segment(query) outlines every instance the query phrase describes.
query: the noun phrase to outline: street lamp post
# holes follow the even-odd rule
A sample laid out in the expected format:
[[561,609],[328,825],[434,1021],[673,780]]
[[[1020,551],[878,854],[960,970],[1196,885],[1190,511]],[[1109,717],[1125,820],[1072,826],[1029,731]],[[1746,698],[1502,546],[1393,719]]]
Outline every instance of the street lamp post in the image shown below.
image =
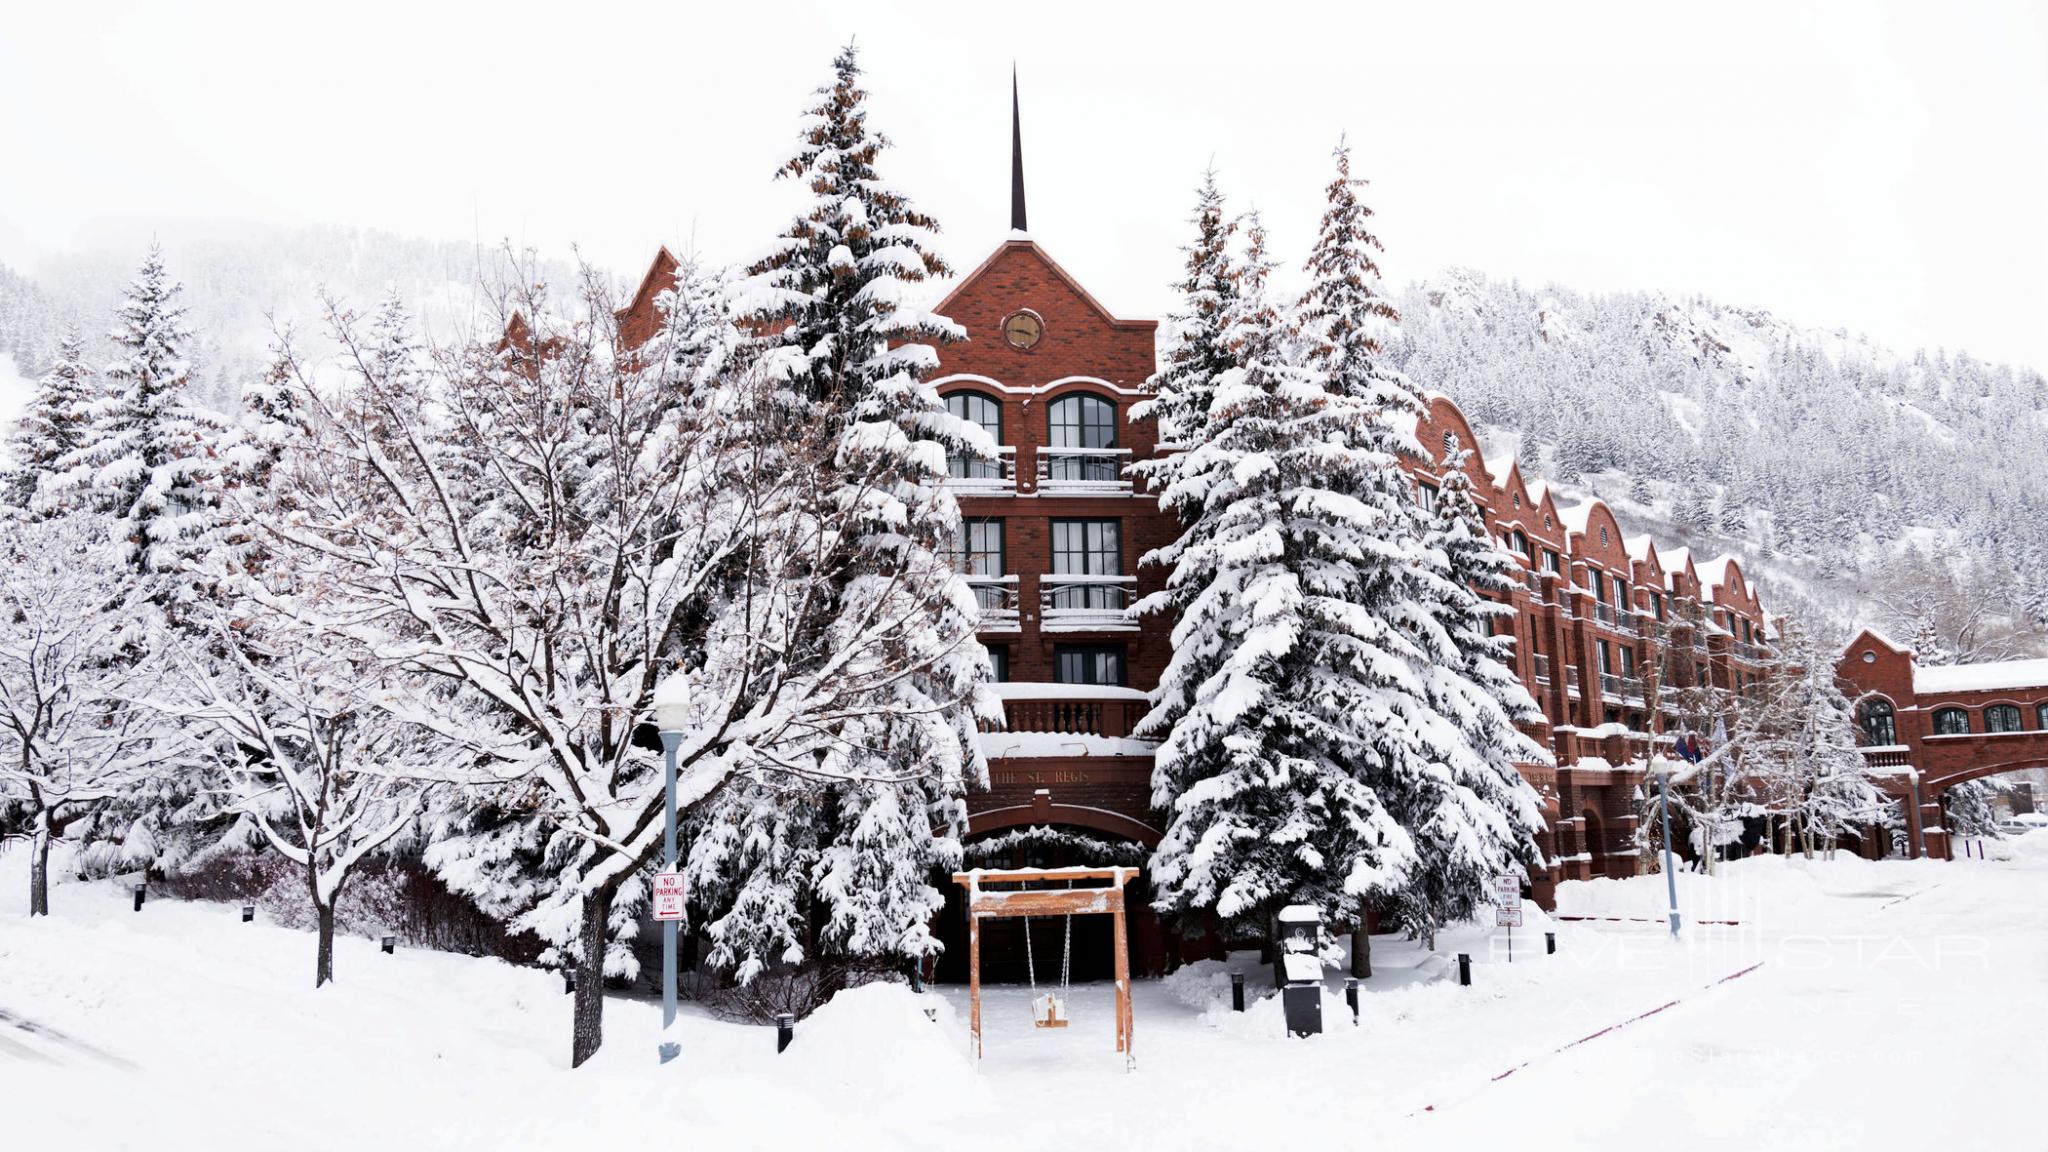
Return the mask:
[[1678,938],[1680,930],[1680,919],[1675,888],[1675,874],[1672,850],[1672,836],[1669,815],[1669,793],[1668,789],[1669,767],[1668,762],[1659,770],[1660,806],[1664,860],[1669,906],[1668,914],[1671,933],[1674,939]]
[[[654,699],[654,713],[664,754],[666,781],[664,845],[664,873],[674,874],[677,870],[677,800],[678,754],[689,715],[687,682],[678,671],[657,684]],[[674,1027],[677,1015],[678,993],[678,919],[663,919],[663,1010],[659,1060],[664,1064],[676,1058],[681,1051]]]

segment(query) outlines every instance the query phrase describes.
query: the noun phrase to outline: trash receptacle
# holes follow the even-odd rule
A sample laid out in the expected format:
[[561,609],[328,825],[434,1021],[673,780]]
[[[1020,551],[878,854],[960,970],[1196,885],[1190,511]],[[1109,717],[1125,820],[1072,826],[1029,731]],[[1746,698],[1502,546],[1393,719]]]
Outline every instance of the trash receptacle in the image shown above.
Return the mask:
[[1295,905],[1284,909],[1279,916],[1281,952],[1281,991],[1286,1027],[1289,1034],[1295,1036],[1317,1035],[1321,1033],[1322,965],[1318,950],[1321,917],[1314,907]]

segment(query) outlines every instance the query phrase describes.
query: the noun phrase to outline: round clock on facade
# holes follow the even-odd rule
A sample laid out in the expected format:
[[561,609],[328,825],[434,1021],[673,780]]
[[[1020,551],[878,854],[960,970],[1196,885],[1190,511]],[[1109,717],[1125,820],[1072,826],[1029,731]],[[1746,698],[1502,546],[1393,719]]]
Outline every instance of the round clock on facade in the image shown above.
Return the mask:
[[1018,350],[1030,350],[1041,340],[1044,332],[1044,320],[1036,313],[1025,308],[1011,314],[1002,321],[1002,332],[1007,343]]

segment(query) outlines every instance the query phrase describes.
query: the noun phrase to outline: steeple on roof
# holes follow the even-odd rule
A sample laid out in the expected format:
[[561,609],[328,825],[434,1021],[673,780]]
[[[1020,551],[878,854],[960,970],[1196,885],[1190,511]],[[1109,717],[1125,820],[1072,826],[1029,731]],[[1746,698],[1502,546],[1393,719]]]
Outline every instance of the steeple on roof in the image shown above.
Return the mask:
[[1015,232],[1028,232],[1026,210],[1024,175],[1021,146],[1021,118],[1019,108],[1016,71],[1013,63],[1013,131],[1012,154],[1011,229]]

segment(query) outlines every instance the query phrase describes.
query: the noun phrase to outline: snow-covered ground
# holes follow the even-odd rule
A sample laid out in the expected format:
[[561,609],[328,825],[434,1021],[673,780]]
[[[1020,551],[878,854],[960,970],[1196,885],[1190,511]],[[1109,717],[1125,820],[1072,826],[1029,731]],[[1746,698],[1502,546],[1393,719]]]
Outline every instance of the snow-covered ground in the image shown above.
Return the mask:
[[[2048,1038],[2048,833],[2034,833],[1997,859],[1969,863],[1745,860],[1714,878],[1681,876],[1688,929],[1678,945],[1664,933],[1662,877],[1566,885],[1559,914],[1618,919],[1548,922],[1531,908],[1510,966],[1500,942],[1474,928],[1441,938],[1439,951],[1475,953],[1475,988],[1457,988],[1446,964],[1393,937],[1378,938],[1360,1026],[1352,1027],[1333,978],[1320,1039],[1285,1040],[1275,1000],[1230,1013],[1225,965],[1205,964],[1135,988],[1135,1066],[1113,1052],[1108,986],[1076,988],[1066,1031],[1032,1029],[1025,989],[996,987],[985,996],[986,1054],[977,1069],[967,1055],[965,990],[861,989],[804,1021],[788,1054],[776,1056],[772,1030],[685,1015],[682,1060],[663,1069],[653,1059],[658,1008],[643,998],[615,998],[606,1012],[606,1049],[583,1071],[566,1069],[569,1003],[554,975],[418,950],[383,957],[368,939],[340,941],[337,986],[313,990],[311,938],[209,905],[153,901],[138,915],[112,885],[59,883],[50,920],[26,920],[23,854],[0,856],[0,1089],[10,1146],[108,1149],[602,1148],[664,1142],[703,1148],[1258,1148],[1303,1142],[1398,1148],[2048,1147],[2048,1123],[2029,1104]],[[1557,932],[1559,954],[1542,954],[1542,931]]]

